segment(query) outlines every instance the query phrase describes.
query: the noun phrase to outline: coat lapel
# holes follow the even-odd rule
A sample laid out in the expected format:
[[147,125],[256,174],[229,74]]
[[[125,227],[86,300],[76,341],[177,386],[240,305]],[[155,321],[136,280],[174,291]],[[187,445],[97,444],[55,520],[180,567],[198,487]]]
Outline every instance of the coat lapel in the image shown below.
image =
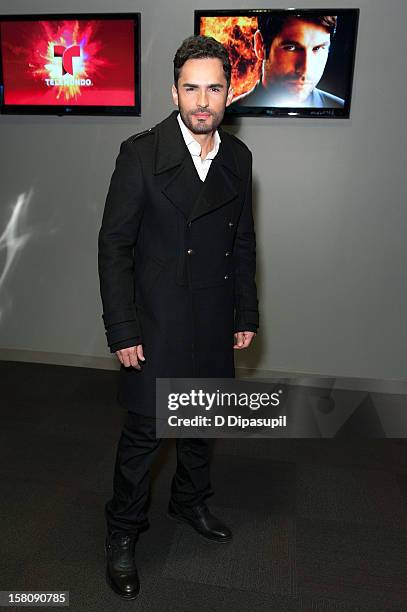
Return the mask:
[[194,166],[192,159],[188,158],[190,155],[188,150],[187,154],[180,166],[169,172],[170,178],[162,190],[166,197],[182,212],[186,219],[188,219],[194,202],[197,196],[202,189],[203,184],[200,179]]
[[168,173],[168,179],[162,190],[166,197],[183,213],[187,220],[191,221],[220,207],[237,197],[241,179],[241,174],[229,135],[220,129],[221,141],[218,153],[212,162],[206,179],[202,184],[202,188],[192,207],[190,200],[192,194],[196,193],[196,178],[200,181],[179,127],[177,119],[178,111],[174,111],[169,117],[156,126],[154,166],[153,173],[156,175],[164,173]]
[[234,152],[228,139],[230,136],[221,130],[221,141],[218,153],[212,162],[206,178],[199,196],[194,205],[189,220],[191,221],[202,215],[213,211],[233,200],[238,196],[241,178]]

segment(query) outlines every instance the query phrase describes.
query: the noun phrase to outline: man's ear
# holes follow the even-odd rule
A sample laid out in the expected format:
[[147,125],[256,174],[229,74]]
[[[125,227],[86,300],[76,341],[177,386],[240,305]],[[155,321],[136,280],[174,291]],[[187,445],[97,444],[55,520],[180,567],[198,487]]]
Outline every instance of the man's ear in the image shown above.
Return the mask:
[[226,100],[226,106],[229,106],[231,103],[233,99],[234,93],[233,87],[231,86],[229,86],[229,88]]
[[254,36],[254,50],[256,55],[258,59],[262,61],[265,59],[265,55],[264,42],[261,32],[257,30]]
[[173,101],[176,106],[178,106],[178,91],[174,84],[172,86],[172,91],[171,89]]

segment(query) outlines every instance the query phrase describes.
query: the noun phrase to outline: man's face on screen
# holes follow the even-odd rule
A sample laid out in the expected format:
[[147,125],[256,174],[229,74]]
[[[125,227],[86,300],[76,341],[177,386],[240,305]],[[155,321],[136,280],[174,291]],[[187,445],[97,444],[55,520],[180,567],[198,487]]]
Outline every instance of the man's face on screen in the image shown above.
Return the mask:
[[321,79],[327,62],[330,44],[330,34],[323,26],[293,18],[288,20],[272,42],[268,58],[265,58],[263,69],[263,85],[267,88],[271,88],[281,100],[281,105],[288,104],[295,106],[296,102],[303,103]]
[[191,132],[197,134],[208,134],[216,130],[223,118],[225,109],[231,102],[233,95],[233,90],[227,87],[227,82],[224,74],[221,60],[217,58],[204,58],[200,59],[188,59],[181,69],[177,89],[173,84],[172,93],[174,102],[179,108],[182,120]]

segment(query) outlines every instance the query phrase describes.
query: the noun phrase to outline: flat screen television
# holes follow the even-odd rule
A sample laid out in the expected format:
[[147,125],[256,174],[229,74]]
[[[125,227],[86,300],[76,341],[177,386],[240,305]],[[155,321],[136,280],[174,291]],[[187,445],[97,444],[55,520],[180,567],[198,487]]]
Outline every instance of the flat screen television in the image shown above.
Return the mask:
[[1,96],[0,107],[2,113],[72,115],[84,114],[89,115],[140,115],[140,13],[79,14],[63,14],[0,16],[0,88]]
[[249,116],[332,118],[349,118],[350,112],[359,9],[294,9],[195,10],[195,34],[211,36],[223,44],[228,51],[232,66],[232,85],[234,89],[234,98],[226,113],[234,115]]

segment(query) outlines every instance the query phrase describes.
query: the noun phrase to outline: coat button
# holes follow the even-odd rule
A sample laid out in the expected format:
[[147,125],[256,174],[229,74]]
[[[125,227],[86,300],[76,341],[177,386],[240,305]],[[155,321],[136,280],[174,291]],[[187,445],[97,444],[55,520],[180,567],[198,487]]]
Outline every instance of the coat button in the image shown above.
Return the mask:
[[194,254],[194,250],[190,248],[187,250],[187,254],[190,255]]
[[228,251],[226,251],[225,254],[225,256],[230,256],[230,252]]
[[226,280],[228,279],[228,275],[226,274],[224,277],[225,281]]
[[233,227],[234,223],[231,221],[230,220],[228,224],[230,228]]

